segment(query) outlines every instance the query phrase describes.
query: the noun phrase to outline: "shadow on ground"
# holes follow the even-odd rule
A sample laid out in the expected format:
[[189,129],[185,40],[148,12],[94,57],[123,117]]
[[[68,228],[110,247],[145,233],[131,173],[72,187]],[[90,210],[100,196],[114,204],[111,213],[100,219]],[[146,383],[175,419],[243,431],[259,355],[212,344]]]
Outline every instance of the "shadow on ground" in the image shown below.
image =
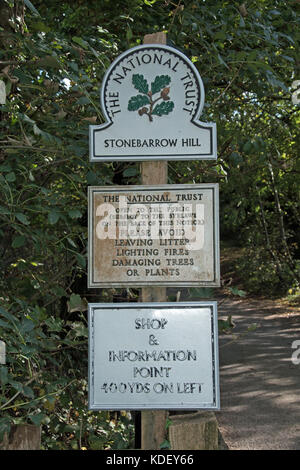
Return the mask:
[[[220,361],[221,411],[216,413],[222,435],[229,449],[250,449],[254,450],[267,449],[273,449],[300,450],[300,365],[293,364],[291,356],[294,351],[292,347],[293,341],[300,340],[300,311],[269,300],[244,299],[238,301],[226,299],[219,307],[219,317],[232,315],[235,326],[230,334],[219,334]],[[258,325],[254,331],[247,331],[254,324]]]

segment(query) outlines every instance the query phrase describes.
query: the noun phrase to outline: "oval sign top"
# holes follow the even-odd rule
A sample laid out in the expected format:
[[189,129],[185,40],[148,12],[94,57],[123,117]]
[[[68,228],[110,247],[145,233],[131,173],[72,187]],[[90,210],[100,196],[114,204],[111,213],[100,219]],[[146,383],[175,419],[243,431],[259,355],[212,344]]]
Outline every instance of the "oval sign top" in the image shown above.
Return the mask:
[[107,123],[90,127],[90,161],[151,160],[216,159],[216,123],[204,123],[199,120],[204,103],[204,87],[200,76],[194,65],[184,54],[173,48],[164,45],[150,44],[132,48],[118,57],[109,68],[104,78],[101,93],[101,105]]

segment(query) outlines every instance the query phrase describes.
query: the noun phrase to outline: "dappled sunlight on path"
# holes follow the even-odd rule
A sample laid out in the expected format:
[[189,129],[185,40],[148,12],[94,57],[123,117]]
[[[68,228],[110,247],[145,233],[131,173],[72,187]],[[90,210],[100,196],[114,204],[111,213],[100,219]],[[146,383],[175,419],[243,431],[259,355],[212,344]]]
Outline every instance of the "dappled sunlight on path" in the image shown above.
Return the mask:
[[[291,450],[300,449],[300,366],[293,363],[291,358],[294,351],[292,347],[293,340],[300,340],[300,313],[299,308],[292,308],[269,300],[245,299],[236,301],[227,299],[219,307],[219,317],[225,317],[231,314],[236,327],[228,334],[220,334],[220,372],[221,394],[221,411],[216,413],[222,435],[229,448],[233,450],[248,449],[284,449]],[[250,326],[256,323],[256,329],[247,331]]]

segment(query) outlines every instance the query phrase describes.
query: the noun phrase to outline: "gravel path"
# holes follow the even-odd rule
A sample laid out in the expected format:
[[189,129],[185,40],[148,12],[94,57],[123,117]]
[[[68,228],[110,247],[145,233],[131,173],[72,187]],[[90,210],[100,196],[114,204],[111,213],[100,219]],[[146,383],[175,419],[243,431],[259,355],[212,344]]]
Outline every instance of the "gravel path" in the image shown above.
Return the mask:
[[[220,361],[221,411],[216,413],[221,433],[225,442],[230,450],[273,450],[277,449],[294,450],[300,450],[300,365],[293,364],[291,357],[293,352],[292,345],[293,341],[300,340],[300,309],[289,307],[269,300],[245,299],[236,301],[227,299],[219,305],[219,318],[225,319],[227,315],[232,315],[235,326],[229,334],[222,334],[219,341]],[[257,324],[257,328],[253,331],[246,331],[252,324]]]

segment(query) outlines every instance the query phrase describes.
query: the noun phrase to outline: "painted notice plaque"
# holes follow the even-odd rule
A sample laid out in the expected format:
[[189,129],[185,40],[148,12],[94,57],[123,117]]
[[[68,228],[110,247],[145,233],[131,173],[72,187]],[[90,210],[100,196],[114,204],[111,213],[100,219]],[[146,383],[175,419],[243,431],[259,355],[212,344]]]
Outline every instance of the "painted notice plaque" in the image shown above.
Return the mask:
[[218,184],[175,185],[101,187],[89,187],[89,250],[88,287],[94,288],[109,287],[179,286],[208,286],[215,287],[220,285],[219,253],[218,200]]
[[199,120],[204,104],[204,89],[202,80],[195,66],[186,56],[176,49],[165,45],[142,45],[130,49],[118,57],[109,68],[104,78],[101,91],[101,104],[106,123],[90,126],[90,161],[139,160],[172,160],[217,159],[216,130],[216,123],[204,123]]
[[218,354],[217,313],[216,302],[177,302],[179,303],[121,304],[89,304],[89,408],[93,410],[108,409],[114,410],[137,409],[219,409],[219,377]]

